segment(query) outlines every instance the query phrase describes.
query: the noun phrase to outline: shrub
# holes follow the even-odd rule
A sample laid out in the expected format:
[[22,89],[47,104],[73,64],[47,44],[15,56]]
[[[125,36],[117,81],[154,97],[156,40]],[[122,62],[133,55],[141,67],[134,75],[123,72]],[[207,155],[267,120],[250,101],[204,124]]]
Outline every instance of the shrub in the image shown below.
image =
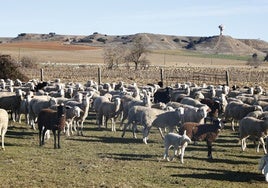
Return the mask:
[[16,63],[14,59],[12,59],[10,55],[0,55],[0,78],[5,79],[11,79],[16,80],[14,79],[19,79],[23,81],[28,81],[29,79],[28,77],[23,74],[19,71],[19,67],[17,63]]

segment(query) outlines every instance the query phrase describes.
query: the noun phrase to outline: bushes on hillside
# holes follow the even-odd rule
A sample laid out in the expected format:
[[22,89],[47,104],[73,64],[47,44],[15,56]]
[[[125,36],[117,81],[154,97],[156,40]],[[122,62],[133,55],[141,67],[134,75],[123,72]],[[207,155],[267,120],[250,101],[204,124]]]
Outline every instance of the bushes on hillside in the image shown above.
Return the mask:
[[14,59],[12,59],[10,55],[0,55],[0,78],[3,79],[11,79],[16,80],[14,79],[19,79],[23,81],[28,81],[29,79],[26,75],[22,74],[19,70],[19,66],[18,65]]

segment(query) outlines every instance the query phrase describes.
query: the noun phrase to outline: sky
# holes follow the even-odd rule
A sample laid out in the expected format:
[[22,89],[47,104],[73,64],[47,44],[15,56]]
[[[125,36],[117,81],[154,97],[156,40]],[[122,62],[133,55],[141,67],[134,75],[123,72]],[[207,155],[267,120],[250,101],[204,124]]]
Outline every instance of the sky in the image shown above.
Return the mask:
[[55,32],[56,34],[71,35],[90,35],[95,32],[110,35],[127,35],[139,33],[145,33],[162,34],[180,36],[210,36],[219,35],[220,31],[218,27],[221,23],[224,27],[223,35],[228,35],[234,38],[245,39],[260,39],[268,42],[268,26],[267,22],[268,14],[268,0],[0,0],[1,7],[0,14],[0,21],[1,25],[0,32],[0,37],[15,37],[21,33],[46,33]]

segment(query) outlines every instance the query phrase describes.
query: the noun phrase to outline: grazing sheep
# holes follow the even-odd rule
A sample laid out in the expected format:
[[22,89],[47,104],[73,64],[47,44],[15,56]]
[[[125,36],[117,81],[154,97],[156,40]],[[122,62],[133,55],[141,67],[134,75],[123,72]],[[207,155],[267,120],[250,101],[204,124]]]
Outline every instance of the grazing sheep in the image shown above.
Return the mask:
[[258,168],[261,172],[263,175],[264,173],[265,181],[268,182],[268,154],[267,154],[265,155],[260,159],[259,164],[259,168]]
[[4,138],[7,131],[8,125],[8,114],[6,110],[4,109],[0,109],[0,132],[2,145],[2,149],[5,150],[4,143]]
[[107,129],[107,123],[110,118],[112,122],[112,131],[116,131],[115,122],[114,122],[116,117],[118,116],[120,111],[121,99],[119,98],[114,98],[116,99],[112,102],[108,101],[103,101],[105,102],[101,103],[98,109],[99,119],[99,130],[103,122],[103,117],[105,117],[105,126]]
[[194,141],[206,141],[207,143],[208,153],[208,157],[209,159],[213,159],[212,154],[212,144],[216,139],[217,138],[220,131],[223,127],[224,126],[219,118],[217,118],[213,120],[211,124],[202,124],[191,122],[187,122],[183,124],[179,131],[180,135],[181,134],[186,130],[186,133],[189,138]]
[[[44,109],[42,109],[38,115],[38,120],[39,138],[39,142],[40,146],[44,145],[44,137],[47,130],[51,130],[53,132],[54,138],[54,149],[59,148],[60,148],[60,135],[61,131],[63,131],[65,126],[66,114],[65,108],[63,105],[59,105],[56,112],[53,110],[48,108]],[[56,136],[56,132],[57,130],[57,134]],[[58,143],[57,145],[57,141],[58,139]]]
[[164,142],[164,146],[165,150],[164,155],[164,159],[167,159],[165,160],[170,161],[168,153],[168,151],[173,145],[174,155],[172,159],[171,159],[172,161],[174,157],[177,156],[178,148],[179,150],[180,159],[181,163],[184,163],[184,161],[183,161],[185,149],[190,142],[191,144],[191,140],[186,134],[186,130],[183,135],[181,135],[174,133],[167,133],[169,134],[165,135]]
[[162,131],[161,128],[165,128],[167,127],[169,128],[169,132],[173,132],[176,127],[179,126],[180,126],[184,112],[184,108],[180,107],[181,108],[178,108],[174,111],[168,111],[158,115],[152,123],[153,128],[154,127],[157,127],[159,131],[162,138],[163,140],[164,138],[164,136]]
[[233,132],[235,129],[234,125],[234,121],[239,121],[246,116],[247,116],[248,113],[258,110],[262,111],[262,108],[260,106],[256,105],[250,105],[238,102],[233,101],[233,102],[228,103],[224,116],[225,116],[225,121],[229,120],[227,119],[232,119],[231,123]]
[[259,141],[257,148],[257,152],[259,152],[259,148],[260,144],[262,144],[265,155],[267,152],[265,146],[264,138],[268,135],[268,118],[266,118],[263,120],[258,119],[253,117],[245,117],[240,121],[239,126],[239,137],[241,141],[241,147],[243,152],[246,148],[246,139],[249,137],[257,138]]

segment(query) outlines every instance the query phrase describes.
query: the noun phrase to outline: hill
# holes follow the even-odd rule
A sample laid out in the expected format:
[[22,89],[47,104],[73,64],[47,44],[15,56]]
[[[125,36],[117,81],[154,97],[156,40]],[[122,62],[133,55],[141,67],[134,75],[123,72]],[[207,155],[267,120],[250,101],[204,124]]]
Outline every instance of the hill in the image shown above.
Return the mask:
[[87,36],[67,35],[61,35],[54,33],[45,34],[41,34],[21,33],[16,37],[9,40],[5,40],[1,42],[8,42],[13,43],[25,41],[29,42],[44,41],[54,41],[61,42],[67,45],[70,44],[98,47],[104,47],[110,45],[130,45],[134,38],[141,37],[148,46],[149,50],[176,50],[181,49],[209,54],[219,54],[242,55],[251,55],[256,52],[258,55],[263,56],[268,52],[268,42],[262,40],[250,39],[236,39],[229,36],[222,35],[205,37],[193,36],[180,36],[168,35],[145,33],[141,33],[130,35],[116,35],[118,36],[102,34],[96,32],[92,34]]

